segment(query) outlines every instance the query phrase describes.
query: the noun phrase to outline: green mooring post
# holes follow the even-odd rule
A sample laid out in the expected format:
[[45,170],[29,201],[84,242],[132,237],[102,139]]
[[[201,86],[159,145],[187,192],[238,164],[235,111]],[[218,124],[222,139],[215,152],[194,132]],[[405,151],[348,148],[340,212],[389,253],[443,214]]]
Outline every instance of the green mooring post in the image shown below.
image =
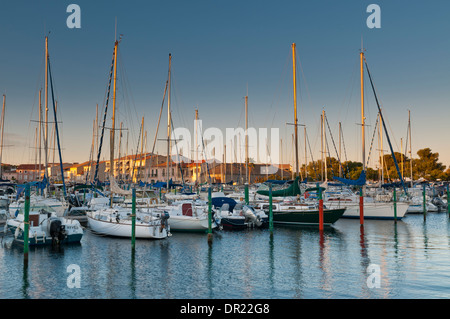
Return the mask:
[[25,188],[25,197],[24,218],[24,262],[28,263],[29,243],[29,221],[30,201],[30,186],[28,183]]
[[208,243],[212,243],[212,193],[211,186],[209,186],[208,191]]
[[393,196],[394,212],[394,219],[396,223],[397,220],[397,206],[396,189],[394,185],[393,192]]
[[135,246],[136,228],[136,191],[133,187],[132,192],[132,215],[131,213],[132,221],[132,249],[133,251],[135,250]]
[[245,202],[248,206],[249,202],[249,187],[248,183],[245,183]]
[[269,183],[269,227],[271,234],[273,231],[273,212],[272,201],[272,183]]
[[425,183],[423,186],[423,207],[424,219],[426,219],[426,213],[427,215],[426,206],[426,192]]

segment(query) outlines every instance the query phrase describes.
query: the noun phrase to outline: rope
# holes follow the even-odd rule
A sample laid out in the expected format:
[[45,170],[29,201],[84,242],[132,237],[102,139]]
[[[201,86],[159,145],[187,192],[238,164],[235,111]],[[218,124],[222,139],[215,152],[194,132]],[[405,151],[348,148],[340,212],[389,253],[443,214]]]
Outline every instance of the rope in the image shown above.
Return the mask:
[[103,142],[104,132],[106,121],[107,112],[108,108],[110,92],[112,78],[114,66],[115,53],[114,49],[113,54],[111,66],[110,75],[107,94],[106,100],[105,109],[102,127],[101,135],[98,153],[97,156],[97,160],[93,183],[98,183],[97,176],[98,178],[98,171],[101,153],[102,146]]
[[379,117],[377,115],[377,119],[374,127],[374,132],[373,134],[371,143],[368,156],[367,160],[366,167],[368,167],[369,163],[372,150],[374,140],[376,131],[377,129]]

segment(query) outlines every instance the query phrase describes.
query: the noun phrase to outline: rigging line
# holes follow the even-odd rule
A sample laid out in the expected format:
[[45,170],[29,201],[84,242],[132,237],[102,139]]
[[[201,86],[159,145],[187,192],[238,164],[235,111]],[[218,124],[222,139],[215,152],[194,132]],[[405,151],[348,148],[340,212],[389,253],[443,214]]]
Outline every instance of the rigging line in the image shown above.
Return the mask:
[[[349,171],[348,159],[345,146],[343,131],[341,127],[341,130],[342,142],[344,150],[345,160],[347,163],[346,167],[347,175],[348,177]],[[344,179],[345,177],[345,172],[344,174]]]
[[[328,117],[326,116],[325,115],[325,119],[329,132],[330,132],[330,136],[335,150],[338,160],[338,162],[343,172],[343,168],[339,154],[337,150],[331,129],[328,121]],[[331,155],[330,153],[330,157],[331,159]],[[333,174],[335,173],[333,172],[332,172]],[[326,142],[328,143],[327,140]],[[328,147],[328,144],[327,145]]]
[[312,164],[313,162],[313,169],[315,173],[316,178],[317,180],[317,174],[318,176],[317,172],[316,167],[313,156],[311,149],[310,143],[309,142],[309,138],[307,132],[305,132],[306,137],[310,153]]
[[[137,161],[136,160],[138,155],[137,155],[139,151],[139,147],[141,142],[141,135],[143,128],[143,127],[141,122],[139,133],[137,145],[136,150],[135,156],[135,160],[133,162],[131,180],[132,183],[134,176],[135,166]],[[140,158],[140,164],[142,160],[142,158],[141,156]],[[142,154],[140,155],[142,156]]]
[[[278,99],[279,99],[281,95],[282,79],[284,79],[286,75],[285,75],[287,72],[289,60],[289,54],[286,59],[285,65],[280,78],[279,78],[277,87],[275,91],[274,96],[272,100],[271,104],[267,113],[269,114],[272,110],[275,99],[276,99],[277,91],[279,92],[278,95]],[[273,118],[272,119],[272,123],[271,127],[273,127],[273,125],[277,112],[274,112]],[[278,103],[277,101],[276,108],[277,110],[278,108]],[[267,128],[267,118],[265,123],[266,125]]]
[[[328,140],[325,135],[325,140],[326,148],[325,157],[328,153],[328,157],[330,160],[330,164],[332,176],[335,176],[334,172],[333,165],[331,162],[331,155],[329,149]],[[324,168],[327,169],[327,167]]]
[[391,144],[388,132],[387,131],[383,115],[381,111],[380,105],[379,105],[377,96],[375,88],[373,84],[372,78],[369,70],[367,61],[366,61],[365,57],[364,57],[367,73],[368,73],[370,81],[373,91],[379,112],[380,113],[381,121],[385,130],[386,136],[392,155],[398,175],[401,181],[401,183],[406,195],[408,194],[402,175],[398,166],[397,160],[396,160],[394,151]]
[[185,184],[183,171],[181,165],[182,161],[183,162],[180,158],[180,155],[178,151],[177,141],[177,137],[176,137],[174,129],[173,119],[171,116],[172,133],[175,139],[175,142],[174,142],[176,149],[177,155],[179,162],[178,166],[181,174],[181,176],[183,187],[185,187]]
[[168,83],[168,79],[167,78],[165,85],[165,87],[162,102],[160,110],[159,118],[158,119],[158,123],[156,129],[155,136],[153,144],[152,151],[151,153],[154,154],[154,150],[156,145],[157,137],[159,131],[159,127],[161,118],[164,105],[165,101],[166,92],[167,92]]
[[93,182],[98,184],[98,179],[97,181],[98,175],[98,171],[101,153],[102,146],[103,142],[104,132],[106,121],[110,92],[111,84],[113,73],[114,68],[115,50],[113,52],[112,61],[111,65],[110,72],[109,82],[107,90],[106,102],[104,110],[104,115],[101,134],[99,145],[99,150],[98,150],[96,167]]
[[369,150],[368,156],[366,164],[366,167],[369,167],[369,163],[371,155],[373,144],[377,130],[378,122],[379,118],[377,115],[376,119],[377,117],[376,123],[375,121],[374,132],[372,137],[371,144]]
[[54,115],[55,127],[57,141],[58,145],[58,149],[60,161],[61,176],[63,185],[63,187],[64,199],[66,196],[66,189],[64,177],[63,163],[60,145],[60,140],[58,128],[57,115],[54,93],[52,76],[50,63],[50,59],[48,59],[48,68],[51,87],[51,90],[52,98]]

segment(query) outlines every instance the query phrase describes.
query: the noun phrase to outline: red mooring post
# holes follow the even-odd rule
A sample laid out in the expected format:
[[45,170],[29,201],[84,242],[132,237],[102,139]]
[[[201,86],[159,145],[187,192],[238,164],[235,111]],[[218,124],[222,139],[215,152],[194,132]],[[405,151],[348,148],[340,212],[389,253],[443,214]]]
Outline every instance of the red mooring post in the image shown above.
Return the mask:
[[323,205],[322,192],[320,187],[317,183],[318,189],[319,187],[318,193],[319,191],[319,229],[321,232],[324,228],[324,220]]
[[363,226],[364,224],[364,199],[363,195],[362,186],[360,189],[360,200],[359,204],[360,208],[360,225]]

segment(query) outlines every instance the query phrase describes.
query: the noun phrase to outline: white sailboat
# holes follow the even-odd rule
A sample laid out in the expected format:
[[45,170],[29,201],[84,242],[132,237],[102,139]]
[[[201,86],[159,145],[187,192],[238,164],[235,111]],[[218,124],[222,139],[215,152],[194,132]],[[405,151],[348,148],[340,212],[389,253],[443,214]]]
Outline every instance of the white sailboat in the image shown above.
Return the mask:
[[[392,201],[379,201],[363,197],[363,219],[397,219],[399,220],[403,218],[408,208],[408,204],[404,202],[398,202],[394,204]],[[337,207],[345,207],[347,208],[342,218],[360,218],[360,199],[358,195],[344,196],[342,200],[326,201],[324,203],[328,208]],[[364,102],[364,64],[365,60],[363,48],[360,53],[360,74],[361,96],[362,144],[362,157],[364,178],[359,177],[364,180],[360,185],[365,185],[365,173],[366,168],[365,161],[366,160],[365,153],[365,125]],[[381,121],[380,125],[384,125],[381,111],[379,112]],[[339,178],[335,178],[341,181],[345,179]]]
[[[122,195],[131,195],[131,191],[122,190],[116,183],[114,177],[114,140],[116,92],[117,60],[118,47],[119,41],[115,40],[113,59],[114,80],[113,87],[113,110],[110,146],[110,183],[111,199],[109,205],[105,205],[105,200],[101,205],[94,206],[96,209],[87,213],[88,224],[91,230],[100,234],[118,237],[132,237],[132,209],[114,205],[112,200],[114,193]],[[136,210],[135,238],[158,239],[163,239],[170,236],[170,228],[167,221],[168,215],[163,212],[142,213],[140,210]],[[110,84],[112,74],[110,74]]]

